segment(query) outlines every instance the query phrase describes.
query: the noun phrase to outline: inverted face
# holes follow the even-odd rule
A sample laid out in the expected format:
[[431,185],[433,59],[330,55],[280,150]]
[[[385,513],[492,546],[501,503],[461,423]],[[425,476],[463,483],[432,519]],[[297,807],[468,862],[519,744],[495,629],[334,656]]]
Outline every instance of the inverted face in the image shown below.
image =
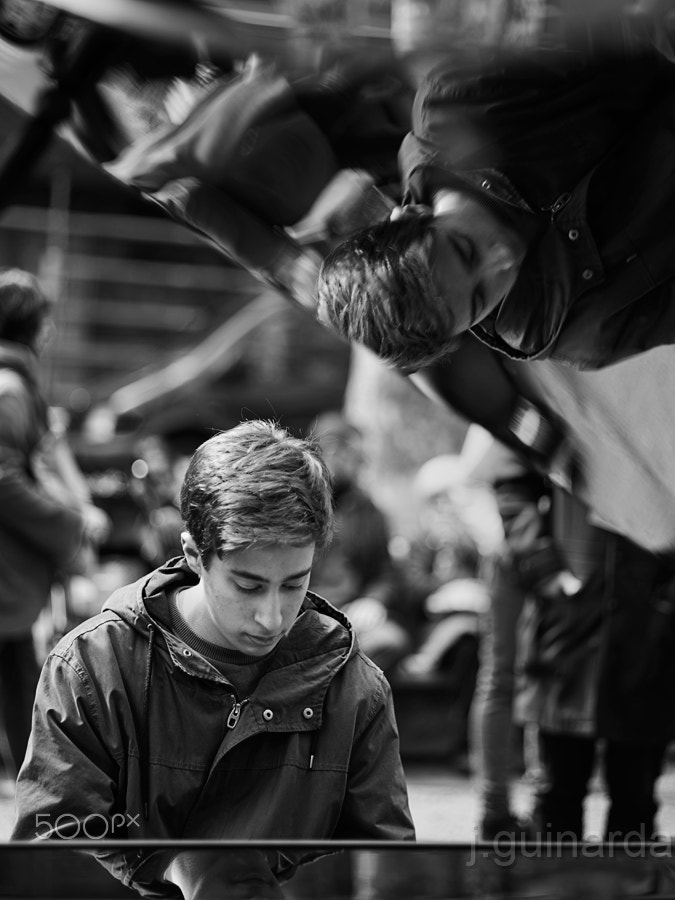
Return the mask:
[[300,609],[308,586],[315,549],[314,543],[298,547],[285,544],[273,544],[229,553],[220,558],[213,556],[205,567],[192,537],[186,531],[182,536],[183,549],[189,566],[199,577],[200,583],[180,593],[179,600],[181,613],[195,633],[209,642],[253,656],[263,656],[270,653],[292,626]]
[[443,190],[436,195],[434,206],[434,239],[430,257],[433,278],[442,296],[446,297],[456,317],[455,334],[459,334],[477,323],[497,307],[513,286],[525,253],[525,243],[511,226],[488,207],[469,195],[457,191]]

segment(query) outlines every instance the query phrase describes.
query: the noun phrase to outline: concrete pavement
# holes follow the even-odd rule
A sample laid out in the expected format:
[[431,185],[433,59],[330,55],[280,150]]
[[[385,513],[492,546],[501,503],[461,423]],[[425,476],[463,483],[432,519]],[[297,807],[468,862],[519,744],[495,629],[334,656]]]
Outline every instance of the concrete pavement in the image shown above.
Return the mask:
[[[418,841],[470,842],[477,839],[476,830],[480,815],[477,790],[478,786],[475,779],[457,774],[447,768],[441,766],[407,765],[406,772],[408,782],[411,811],[418,833]],[[657,822],[659,833],[665,837],[675,837],[675,764],[670,763],[657,785],[657,792],[661,805]],[[607,797],[598,783],[587,799],[585,830],[587,839],[598,839],[602,833],[604,816],[607,806]],[[514,812],[525,815],[531,807],[533,787],[521,779],[514,779],[512,784]]]

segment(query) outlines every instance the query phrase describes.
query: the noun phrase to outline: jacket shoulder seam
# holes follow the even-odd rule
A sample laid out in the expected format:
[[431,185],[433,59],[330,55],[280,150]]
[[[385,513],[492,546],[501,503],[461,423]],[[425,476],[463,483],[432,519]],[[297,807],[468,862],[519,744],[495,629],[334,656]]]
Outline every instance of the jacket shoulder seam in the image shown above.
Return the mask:
[[383,698],[388,687],[388,683],[381,669],[360,650],[355,654],[365,666],[372,670],[375,680],[375,689],[370,695],[370,702],[363,726],[355,736],[357,740],[360,739],[372,722],[381,708]]
[[101,721],[99,713],[91,687],[91,680],[89,674],[86,669],[78,660],[73,657],[69,647],[66,651],[52,651],[49,657],[53,660],[58,659],[73,672],[81,684],[85,693],[87,703],[90,709],[97,728],[101,729]]

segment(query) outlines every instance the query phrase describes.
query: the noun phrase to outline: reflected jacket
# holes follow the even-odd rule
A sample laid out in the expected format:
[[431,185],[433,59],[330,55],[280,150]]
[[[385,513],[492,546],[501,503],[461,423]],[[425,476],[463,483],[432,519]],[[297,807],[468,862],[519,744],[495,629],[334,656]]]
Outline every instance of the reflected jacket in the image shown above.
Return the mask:
[[[404,840],[414,838],[389,686],[380,670],[360,652],[348,621],[325,600],[308,593],[293,628],[281,641],[268,668],[249,697],[237,697],[224,676],[168,630],[168,592],[196,581],[182,558],[177,558],[139,581],[112,594],[101,614],[83,623],[58,643],[45,663],[37,692],[31,740],[17,783],[17,817],[12,840],[67,837],[147,840],[196,839]],[[125,884],[148,896],[172,896],[171,886],[160,881],[166,862],[159,854],[134,848],[94,852],[100,862]]]
[[445,64],[430,72],[415,98],[411,131],[404,140],[399,157],[406,202],[431,203],[435,189],[454,186],[470,191],[512,221],[528,238],[528,250],[514,286],[494,311],[472,328],[473,335],[516,361],[549,358],[583,369],[596,369],[675,340],[675,246],[671,214],[675,199],[675,66],[654,50],[636,46],[630,51],[593,57],[547,51],[466,71]]

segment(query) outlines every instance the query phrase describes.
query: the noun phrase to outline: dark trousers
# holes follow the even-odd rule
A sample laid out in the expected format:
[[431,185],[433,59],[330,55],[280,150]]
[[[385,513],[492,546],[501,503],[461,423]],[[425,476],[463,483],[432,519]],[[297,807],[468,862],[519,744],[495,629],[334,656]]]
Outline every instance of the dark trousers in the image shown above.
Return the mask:
[[[652,744],[606,741],[603,758],[605,780],[610,801],[604,835],[598,836],[607,841],[628,840],[651,840],[655,835],[655,819],[658,807],[655,796],[655,783],[662,772],[666,743]],[[541,735],[542,756],[546,769],[546,782],[538,791],[536,820],[544,840],[583,839],[583,806],[596,760],[598,742],[592,738],[556,734],[542,730]]]
[[4,734],[0,750],[4,764],[10,775],[15,776],[24,758],[31,727],[32,709],[40,670],[37,662],[33,638],[29,635],[0,641],[0,720]]

